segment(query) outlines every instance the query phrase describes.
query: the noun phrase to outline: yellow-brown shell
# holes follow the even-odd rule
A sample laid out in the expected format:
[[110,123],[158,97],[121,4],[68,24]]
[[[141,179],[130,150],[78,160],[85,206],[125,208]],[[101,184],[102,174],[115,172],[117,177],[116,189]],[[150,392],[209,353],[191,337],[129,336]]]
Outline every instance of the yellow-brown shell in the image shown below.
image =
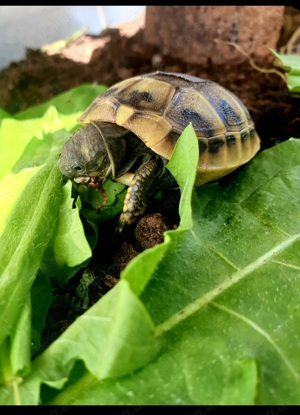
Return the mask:
[[227,174],[248,161],[256,154],[260,147],[260,140],[256,132],[248,111],[237,97],[217,83],[188,75],[176,73],[157,72],[134,77],[118,83],[109,88],[106,92],[97,97],[77,121],[85,125],[93,121],[114,123],[131,131],[156,153],[170,160],[175,144],[185,127],[191,122],[194,128],[199,141],[200,154],[196,184],[200,185],[217,179]]

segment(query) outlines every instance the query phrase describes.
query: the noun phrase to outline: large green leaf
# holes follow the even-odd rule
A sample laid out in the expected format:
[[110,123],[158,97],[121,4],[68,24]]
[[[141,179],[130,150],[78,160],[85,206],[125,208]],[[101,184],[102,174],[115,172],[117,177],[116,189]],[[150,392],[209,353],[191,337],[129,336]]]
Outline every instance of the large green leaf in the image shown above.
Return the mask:
[[[128,282],[122,280],[119,284],[72,324],[53,344],[33,362],[32,371],[17,388],[19,399],[22,404],[37,404],[40,384],[44,383],[52,387],[60,388],[67,382],[74,364],[78,360],[83,360],[89,373],[85,373],[86,378],[101,379],[110,378],[129,373],[146,364],[158,353],[160,346],[160,341],[153,336],[154,326],[143,304],[131,291]],[[0,398],[3,404],[16,404],[14,390],[9,385],[5,388],[0,388]],[[73,386],[77,390],[76,394],[81,393],[80,383],[76,382]],[[28,389],[31,389],[31,395],[28,397]]]
[[[299,287],[300,263],[300,140],[291,140],[276,147],[263,152],[237,173],[217,184],[210,184],[198,189],[193,198],[193,227],[183,232],[173,231],[172,243],[155,247],[156,251],[163,249],[161,257],[156,253],[156,260],[146,251],[135,259],[135,264],[141,273],[134,278],[148,281],[140,296],[156,324],[155,336],[164,340],[164,345],[158,357],[136,373],[113,380],[98,381],[92,376],[83,376],[77,383],[66,388],[50,402],[58,404],[259,404],[300,404],[300,357],[297,346],[300,334]],[[132,281],[126,270],[122,277],[127,279],[137,288],[143,283]]]
[[52,225],[56,222],[62,195],[62,189],[59,193],[59,186],[61,178],[57,163],[49,162],[31,179],[9,218],[7,225],[0,240],[1,249],[0,262],[0,289],[2,300],[0,304],[0,346],[6,337],[10,335],[22,309],[38,270],[42,256],[55,229]]

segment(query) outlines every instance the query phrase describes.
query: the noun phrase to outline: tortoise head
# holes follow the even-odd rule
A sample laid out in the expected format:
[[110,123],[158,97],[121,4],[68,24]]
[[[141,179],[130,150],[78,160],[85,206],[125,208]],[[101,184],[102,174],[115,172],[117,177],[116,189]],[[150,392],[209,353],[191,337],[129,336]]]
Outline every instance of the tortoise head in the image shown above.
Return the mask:
[[103,182],[109,179],[112,175],[112,170],[111,161],[109,157],[104,139],[102,134],[95,124],[88,124],[88,125],[76,131],[64,145],[61,152],[60,159],[60,170],[64,175],[78,183],[87,182],[92,178],[96,178],[98,182]]

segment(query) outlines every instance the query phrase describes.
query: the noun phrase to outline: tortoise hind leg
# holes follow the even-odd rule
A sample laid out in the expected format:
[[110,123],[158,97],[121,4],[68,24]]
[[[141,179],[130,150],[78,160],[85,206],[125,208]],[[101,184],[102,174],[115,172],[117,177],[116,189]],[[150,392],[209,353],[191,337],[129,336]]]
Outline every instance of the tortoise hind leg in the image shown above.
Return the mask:
[[121,232],[124,226],[132,224],[139,216],[143,214],[146,208],[148,199],[158,187],[157,186],[158,178],[164,171],[164,167],[162,161],[158,158],[154,158],[141,165],[134,175],[126,194],[124,203],[123,212],[120,216],[117,227],[117,231]]

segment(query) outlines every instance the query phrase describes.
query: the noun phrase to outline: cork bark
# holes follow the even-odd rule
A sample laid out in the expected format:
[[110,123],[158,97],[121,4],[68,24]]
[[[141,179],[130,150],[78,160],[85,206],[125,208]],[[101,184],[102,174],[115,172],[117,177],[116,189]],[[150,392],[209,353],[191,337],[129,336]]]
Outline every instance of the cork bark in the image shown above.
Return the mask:
[[235,64],[243,63],[248,58],[232,46],[223,42],[232,42],[237,44],[248,54],[259,61],[273,60],[270,48],[276,49],[282,27],[285,6],[147,6],[146,13],[145,42],[157,47],[162,55],[177,58],[186,62],[204,65],[208,63],[219,64],[224,64],[228,63]]

